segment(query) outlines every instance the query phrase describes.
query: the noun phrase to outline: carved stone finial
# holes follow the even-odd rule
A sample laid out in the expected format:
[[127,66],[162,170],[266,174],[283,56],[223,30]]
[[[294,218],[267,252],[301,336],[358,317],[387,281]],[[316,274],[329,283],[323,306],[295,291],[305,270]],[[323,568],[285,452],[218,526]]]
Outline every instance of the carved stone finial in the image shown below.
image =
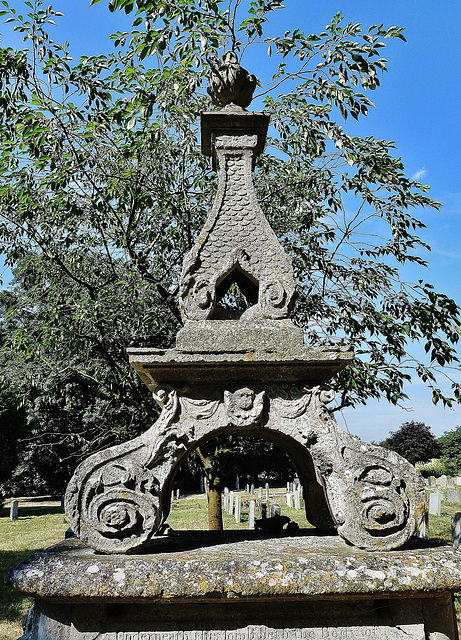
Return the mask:
[[232,104],[245,108],[250,105],[257,82],[256,77],[240,66],[236,53],[233,51],[227,51],[217,65],[212,70],[208,89],[208,93],[216,106],[223,107],[227,105]]

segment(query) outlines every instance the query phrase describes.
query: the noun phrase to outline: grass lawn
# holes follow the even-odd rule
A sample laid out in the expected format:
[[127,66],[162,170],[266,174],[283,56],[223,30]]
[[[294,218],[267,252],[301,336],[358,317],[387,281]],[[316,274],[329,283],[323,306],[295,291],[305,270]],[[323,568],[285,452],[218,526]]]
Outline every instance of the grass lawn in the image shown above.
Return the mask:
[[40,499],[24,499],[18,499],[19,505],[19,519],[12,522],[9,518],[9,508],[4,507],[0,514],[0,572],[2,576],[0,582],[0,640],[17,640],[22,634],[22,621],[31,605],[31,599],[11,589],[3,584],[3,572],[27,558],[32,553],[47,547],[63,539],[68,525],[65,519],[59,502]]
[[[59,502],[48,499],[22,498],[19,502],[19,519],[12,523],[9,518],[9,507],[4,507],[0,513],[0,574],[25,559],[34,552],[45,548],[63,539],[68,525],[65,519]],[[31,599],[4,586],[2,576],[0,582],[0,640],[17,640],[22,634],[22,622],[31,604]],[[192,495],[173,502],[168,522],[173,529],[208,529],[206,498],[202,495]],[[443,503],[442,508],[443,514],[439,517],[431,516],[429,526],[431,538],[443,544],[451,544],[451,529],[450,516],[461,509],[461,505]],[[303,509],[298,511],[287,507],[284,498],[285,489],[280,489],[278,498],[276,489],[272,501],[280,503],[283,514],[298,522],[301,528],[308,526]],[[237,524],[234,518],[227,513],[223,514],[225,529],[248,528],[247,513],[243,510],[241,523]],[[461,619],[461,601],[457,598],[458,621]]]

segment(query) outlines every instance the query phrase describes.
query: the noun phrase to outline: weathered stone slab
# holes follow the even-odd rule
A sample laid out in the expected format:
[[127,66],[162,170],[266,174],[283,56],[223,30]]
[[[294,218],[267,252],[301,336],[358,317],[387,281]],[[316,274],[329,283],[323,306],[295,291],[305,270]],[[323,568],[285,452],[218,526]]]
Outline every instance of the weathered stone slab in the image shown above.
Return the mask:
[[432,547],[427,543],[417,541],[398,551],[370,552],[353,549],[338,537],[309,535],[290,536],[286,532],[268,539],[266,534],[257,531],[213,532],[185,532],[175,537],[158,537],[150,548],[154,553],[122,556],[99,555],[74,538],[35,555],[9,572],[6,579],[9,585],[31,595],[46,598],[65,598],[71,601],[107,602],[115,598],[119,601],[142,601],[146,598],[175,599],[237,598],[296,596],[343,596],[347,594],[375,596],[445,590],[449,592],[461,590],[461,555],[451,547]]
[[[67,640],[70,630],[72,640],[336,640],[424,640],[428,637],[432,640],[454,640],[455,636],[436,631],[427,637],[424,621],[428,603],[422,599],[404,599],[399,602],[370,603],[362,601],[348,603],[338,602],[309,603],[308,611],[305,603],[288,602],[276,605],[265,603],[232,603],[209,606],[184,604],[172,607],[162,606],[131,605],[121,606],[117,616],[111,616],[106,607],[86,605],[74,608],[41,602],[36,604],[35,623],[31,620],[30,626],[40,627],[40,640]],[[446,622],[441,628],[450,631]],[[438,598],[442,606],[449,607]],[[351,621],[347,627],[345,621]]]
[[254,322],[215,320],[206,322],[190,322],[178,332],[176,339],[176,348],[185,352],[200,353],[213,353],[218,349],[223,352],[272,351],[279,353],[288,351],[293,352],[303,347],[303,330],[288,321],[273,321],[272,325],[267,322],[263,324]]
[[127,349],[130,362],[149,389],[153,391],[163,382],[183,381],[192,384],[216,382],[217,378],[223,382],[247,380],[266,381],[302,381],[306,383],[324,384],[354,359],[352,349],[345,347],[304,347],[294,351],[278,353],[273,351],[251,351],[245,350],[229,352],[194,353],[173,349],[160,349],[143,347]]
[[[71,630],[71,640],[371,640],[425,640],[424,601],[403,599],[400,604],[383,602],[377,611],[372,603],[358,601],[349,603],[339,602],[310,603],[307,612],[305,603],[290,602],[285,604],[251,603],[200,605],[183,604],[170,607],[163,605],[150,606],[142,605],[121,606],[115,618],[106,607],[86,605],[74,608],[47,603],[36,603],[35,626],[40,626],[40,640],[67,640]],[[431,640],[451,640],[454,636],[442,635],[436,636],[430,635]],[[400,615],[401,605],[406,605],[406,615]],[[351,621],[347,627],[345,621]]]
[[7,583],[36,598],[25,636],[28,640],[320,640],[326,639],[377,640],[457,640],[456,623],[451,593],[461,590],[461,555],[451,547],[435,547],[415,542],[398,551],[372,552],[354,550],[337,537],[307,535],[268,537],[256,531],[210,532],[180,532],[176,538],[158,538],[155,551],[137,556],[101,556],[78,541],[68,541],[37,554],[8,573]]

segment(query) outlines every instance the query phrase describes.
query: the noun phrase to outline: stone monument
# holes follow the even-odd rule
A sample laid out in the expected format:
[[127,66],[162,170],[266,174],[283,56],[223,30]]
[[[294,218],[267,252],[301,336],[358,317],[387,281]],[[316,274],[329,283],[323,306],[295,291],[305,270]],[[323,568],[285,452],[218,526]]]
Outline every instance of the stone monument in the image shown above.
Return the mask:
[[[37,555],[10,571],[8,584],[34,596],[36,602],[27,623],[23,640],[215,640],[355,638],[455,640],[457,633],[451,593],[461,589],[461,560],[452,548],[434,548],[413,538],[426,515],[425,486],[412,465],[394,453],[363,442],[341,430],[326,408],[335,396],[327,382],[354,358],[351,350],[344,347],[307,347],[302,332],[290,319],[296,285],[291,262],[259,207],[251,175],[257,158],[264,148],[269,116],[247,110],[257,80],[238,64],[236,55],[229,51],[213,72],[208,93],[221,109],[201,114],[202,152],[210,157],[220,179],[215,202],[197,241],[183,263],[179,301],[184,327],[178,332],[175,349],[129,348],[130,361],[163,410],[149,431],[133,440],[92,455],[78,467],[66,491],[66,512],[76,537]],[[317,529],[269,536],[263,532],[180,532],[173,538],[161,535],[169,513],[173,478],[183,460],[201,443],[223,433],[264,438],[283,448],[295,460],[304,494],[307,518]],[[225,296],[234,284],[246,299],[246,308],[227,305]]]

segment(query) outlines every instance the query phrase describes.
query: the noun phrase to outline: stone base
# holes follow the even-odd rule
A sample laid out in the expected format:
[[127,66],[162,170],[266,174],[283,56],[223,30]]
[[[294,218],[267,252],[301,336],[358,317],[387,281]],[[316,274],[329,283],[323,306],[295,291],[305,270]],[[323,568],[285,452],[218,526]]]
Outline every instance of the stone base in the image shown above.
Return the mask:
[[421,543],[414,543],[398,551],[375,553],[353,550],[336,536],[322,537],[303,532],[295,537],[285,535],[268,538],[258,531],[221,534],[184,532],[176,538],[159,538],[146,554],[129,556],[98,555],[75,540],[60,544],[34,556],[11,571],[6,578],[10,585],[35,597],[35,605],[28,619],[23,640],[319,640],[325,639],[382,640],[458,640],[452,593],[461,590],[461,556],[450,547],[434,547]]
[[189,322],[177,333],[176,342],[176,348],[181,351],[192,353],[213,353],[219,350],[225,353],[234,352],[256,352],[290,353],[302,350],[304,346],[303,339],[303,330],[288,320],[258,322],[254,320],[250,322],[226,320],[211,320],[213,321]]
[[368,640],[453,640],[457,637],[453,622],[453,609],[449,595],[432,598],[368,599],[352,599],[348,602],[327,600],[311,602],[288,601],[275,603],[262,602],[194,603],[142,605],[137,604],[63,605],[45,601],[37,601],[28,621],[28,629],[21,640],[325,640],[329,639]]

